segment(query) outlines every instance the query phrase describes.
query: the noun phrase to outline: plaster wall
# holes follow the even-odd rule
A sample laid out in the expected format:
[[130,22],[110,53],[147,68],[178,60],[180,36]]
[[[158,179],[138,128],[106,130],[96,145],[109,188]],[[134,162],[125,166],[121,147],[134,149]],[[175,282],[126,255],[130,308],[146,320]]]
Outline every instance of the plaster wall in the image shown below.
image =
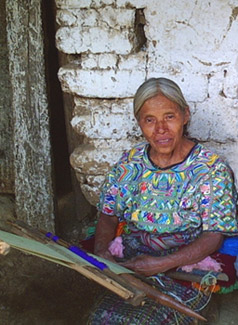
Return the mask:
[[200,0],[182,1],[170,0],[166,1],[148,0],[81,0],[56,0],[58,29],[56,35],[57,49],[69,56],[69,63],[60,67],[58,75],[63,91],[72,94],[74,101],[74,111],[71,123],[73,130],[84,137],[83,143],[78,146],[71,155],[71,162],[85,196],[93,206],[97,202],[101,184],[107,171],[119,158],[123,150],[142,140],[142,137],[132,113],[132,102],[135,91],[147,77],[168,77],[179,84],[190,106],[191,118],[189,129],[190,135],[197,138],[227,159],[238,178],[238,51],[238,0],[219,0],[207,1]]

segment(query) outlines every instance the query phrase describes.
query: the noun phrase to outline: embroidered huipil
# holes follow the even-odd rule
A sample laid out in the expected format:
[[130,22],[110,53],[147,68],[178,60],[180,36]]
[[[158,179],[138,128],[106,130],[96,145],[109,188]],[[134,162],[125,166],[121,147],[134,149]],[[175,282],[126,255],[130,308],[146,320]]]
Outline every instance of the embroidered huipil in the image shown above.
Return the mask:
[[125,152],[120,160],[109,173],[103,186],[98,209],[108,215],[114,215],[119,217],[120,221],[126,221],[139,229],[156,234],[181,232],[202,226],[204,231],[210,231],[223,232],[228,234],[237,232],[237,225],[236,206],[237,194],[235,190],[232,173],[228,165],[218,156],[200,144],[196,144],[183,162],[169,167],[165,169],[161,169],[153,165],[148,156],[148,144],[143,143],[136,146],[129,151]]

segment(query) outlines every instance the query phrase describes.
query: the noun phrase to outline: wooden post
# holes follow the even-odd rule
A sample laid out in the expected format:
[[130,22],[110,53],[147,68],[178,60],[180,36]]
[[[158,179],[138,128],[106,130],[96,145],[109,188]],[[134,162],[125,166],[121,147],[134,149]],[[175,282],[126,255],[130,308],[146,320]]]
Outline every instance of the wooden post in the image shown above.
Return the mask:
[[54,213],[51,151],[49,133],[49,119],[46,89],[44,57],[42,22],[41,11],[41,0],[6,0],[7,30],[7,38],[9,54],[9,67],[12,90],[12,94],[14,141],[15,196],[16,196],[16,211],[18,218],[35,227],[41,227],[54,230]]
[[14,177],[13,154],[13,129],[12,125],[11,86],[8,65],[9,67],[8,56],[7,40],[6,29],[6,19],[5,0],[0,2],[0,87],[1,91],[0,102],[0,193],[9,194],[14,194]]

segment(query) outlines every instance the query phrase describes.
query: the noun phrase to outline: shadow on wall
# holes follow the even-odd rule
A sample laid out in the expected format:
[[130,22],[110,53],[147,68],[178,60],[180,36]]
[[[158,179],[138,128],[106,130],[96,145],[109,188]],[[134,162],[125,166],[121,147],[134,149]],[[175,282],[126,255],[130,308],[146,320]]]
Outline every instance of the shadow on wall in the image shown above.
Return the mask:
[[56,29],[55,22],[55,11],[56,13],[55,2],[52,0],[42,2],[43,21],[45,48],[45,60],[48,96],[50,115],[50,130],[52,149],[52,153],[56,199],[56,213],[57,217],[55,227],[58,234],[63,237],[71,238],[76,238],[80,236],[82,228],[82,223],[95,217],[95,209],[87,202],[81,193],[80,187],[76,179],[75,174],[70,165],[69,156],[72,149],[72,144],[71,128],[68,117],[66,112],[65,101],[57,75],[59,67],[59,55],[55,45],[55,33]]

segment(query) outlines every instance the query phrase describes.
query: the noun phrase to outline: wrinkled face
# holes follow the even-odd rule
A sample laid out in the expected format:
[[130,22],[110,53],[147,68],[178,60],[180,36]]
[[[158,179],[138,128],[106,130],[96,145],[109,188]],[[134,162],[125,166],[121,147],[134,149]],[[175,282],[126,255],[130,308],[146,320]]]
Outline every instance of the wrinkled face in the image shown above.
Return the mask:
[[184,125],[188,122],[189,116],[189,108],[184,112],[182,112],[178,105],[167,98],[160,94],[147,100],[140,109],[138,122],[144,136],[151,146],[151,149],[154,154],[159,154],[170,155],[176,150],[181,148],[183,137],[183,131]]

